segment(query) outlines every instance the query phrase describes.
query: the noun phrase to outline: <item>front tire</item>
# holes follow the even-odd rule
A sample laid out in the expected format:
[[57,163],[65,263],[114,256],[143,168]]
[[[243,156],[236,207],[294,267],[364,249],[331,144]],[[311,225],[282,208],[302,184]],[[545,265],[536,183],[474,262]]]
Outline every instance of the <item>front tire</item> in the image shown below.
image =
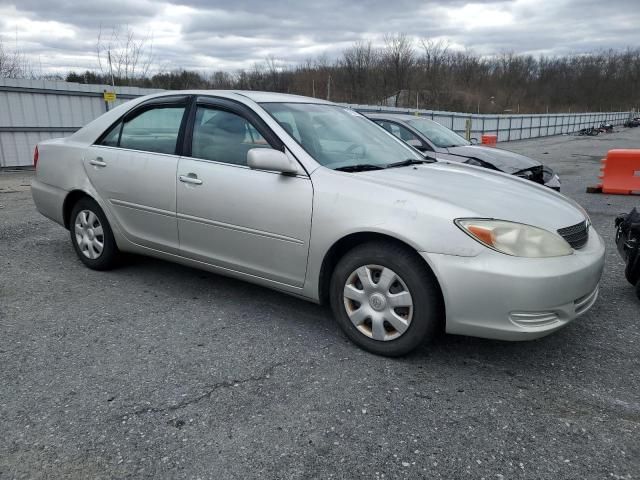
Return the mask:
[[361,348],[376,354],[393,357],[407,354],[426,341],[431,340],[437,332],[442,319],[442,304],[440,290],[435,277],[417,254],[408,248],[391,242],[372,242],[357,246],[340,259],[333,272],[330,289],[330,303],[337,322],[348,337]]
[[88,267],[95,270],[107,270],[116,266],[119,253],[113,234],[105,214],[96,202],[92,199],[86,197],[79,200],[74,206],[71,213],[70,233],[73,246],[80,260]]

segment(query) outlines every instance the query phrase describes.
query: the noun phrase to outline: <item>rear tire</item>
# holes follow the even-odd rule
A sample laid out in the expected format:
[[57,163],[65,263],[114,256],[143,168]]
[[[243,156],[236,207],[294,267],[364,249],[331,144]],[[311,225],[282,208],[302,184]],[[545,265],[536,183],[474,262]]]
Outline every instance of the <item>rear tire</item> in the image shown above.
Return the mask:
[[70,233],[73,246],[80,260],[88,267],[95,270],[106,270],[114,268],[117,264],[119,253],[111,228],[103,211],[93,199],[84,196],[75,204],[71,212]]
[[337,322],[345,333],[355,344],[368,351],[380,355],[393,357],[407,354],[426,341],[433,339],[441,323],[443,310],[440,290],[435,277],[417,254],[408,248],[392,242],[371,242],[355,247],[340,259],[333,272],[330,288],[330,304]]

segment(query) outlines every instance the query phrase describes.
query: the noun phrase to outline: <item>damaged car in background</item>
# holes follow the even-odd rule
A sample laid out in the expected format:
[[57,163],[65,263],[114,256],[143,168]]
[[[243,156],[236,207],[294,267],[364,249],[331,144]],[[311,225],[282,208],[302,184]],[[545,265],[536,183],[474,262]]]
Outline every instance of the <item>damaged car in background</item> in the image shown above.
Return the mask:
[[422,152],[425,157],[437,160],[446,160],[460,162],[499,171],[517,176],[546,186],[560,192],[561,183],[557,174],[549,167],[538,161],[522,155],[502,149],[473,144],[451,130],[432,120],[422,117],[403,114],[373,114],[365,114],[372,120],[394,135]]

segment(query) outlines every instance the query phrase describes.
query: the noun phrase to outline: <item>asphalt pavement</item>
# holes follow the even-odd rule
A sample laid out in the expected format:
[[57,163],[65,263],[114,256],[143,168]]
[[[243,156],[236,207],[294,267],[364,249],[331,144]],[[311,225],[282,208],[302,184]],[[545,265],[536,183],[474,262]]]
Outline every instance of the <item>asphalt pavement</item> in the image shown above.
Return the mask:
[[29,191],[30,173],[0,172],[0,478],[103,478],[300,479],[304,478],[369,479],[421,478],[438,479],[640,479],[640,302],[623,277],[623,265],[613,246],[613,218],[640,203],[640,197],[585,194],[585,187],[596,183],[601,158],[609,148],[640,147],[639,128],[597,137],[558,136],[499,145],[544,161],[562,176],[563,191],[584,205],[607,244],[607,261],[599,300],[590,312],[557,333],[537,341],[512,343],[446,335],[405,358],[391,359],[371,355],[353,346],[336,326],[328,309],[257,286],[158,260],[132,256],[120,269],[104,273],[87,270],[75,256],[67,231],[35,212]]

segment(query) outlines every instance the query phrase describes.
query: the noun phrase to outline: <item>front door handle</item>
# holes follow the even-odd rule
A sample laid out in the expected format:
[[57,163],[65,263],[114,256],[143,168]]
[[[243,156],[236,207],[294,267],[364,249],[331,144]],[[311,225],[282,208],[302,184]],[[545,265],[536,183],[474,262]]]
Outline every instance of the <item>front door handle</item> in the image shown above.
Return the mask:
[[179,176],[179,180],[184,183],[196,185],[200,185],[203,183],[202,180],[198,179],[196,174],[190,173],[187,175],[181,175]]
[[106,162],[104,162],[102,157],[97,157],[97,158],[90,160],[89,163],[94,166],[99,167],[105,167],[107,166]]

